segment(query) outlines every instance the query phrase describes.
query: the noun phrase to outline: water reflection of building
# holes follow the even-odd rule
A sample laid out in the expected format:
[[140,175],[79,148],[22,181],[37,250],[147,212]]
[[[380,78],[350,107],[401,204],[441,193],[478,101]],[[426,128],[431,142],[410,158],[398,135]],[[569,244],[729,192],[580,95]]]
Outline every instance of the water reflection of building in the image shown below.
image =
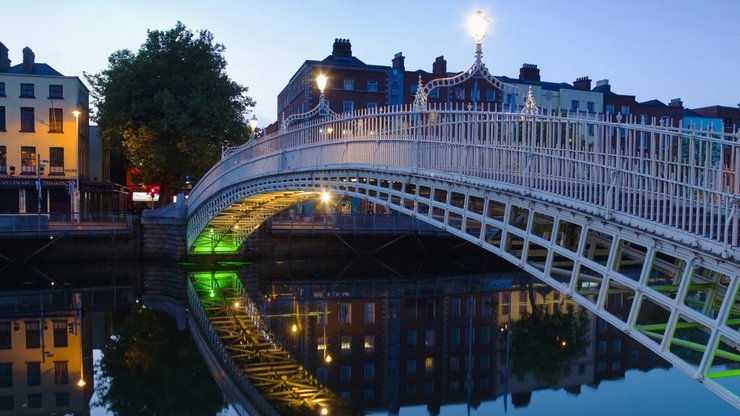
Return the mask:
[[88,405],[91,389],[85,383],[91,379],[92,371],[82,366],[83,349],[80,322],[77,317],[54,314],[50,316],[20,316],[13,319],[0,321],[0,409],[14,411],[3,414],[15,415],[38,414],[41,409],[51,412],[67,412],[84,413]]
[[0,367],[0,412],[4,415],[88,414],[88,406],[93,386],[92,379],[93,373],[88,319],[81,312],[81,293],[71,293],[35,291],[31,293],[17,292],[0,295]]
[[[511,288],[517,277],[472,276],[463,278],[419,280],[321,282],[316,280],[286,283],[274,282],[265,289],[264,313],[270,317],[272,329],[298,351],[298,359],[323,382],[355,407],[368,411],[388,411],[394,415],[402,406],[427,405],[431,414],[437,414],[441,405],[469,401],[473,404],[495,399],[505,393],[501,375],[505,365],[504,342],[509,315],[514,322],[531,310],[530,295],[543,313],[557,313],[563,305],[575,305],[572,301],[562,299],[557,291],[546,289],[529,291]],[[593,355],[589,353],[575,362],[569,374],[559,381],[558,386],[545,385],[531,377],[511,377],[508,387],[514,398],[527,404],[532,390],[547,387],[563,387],[578,392],[580,384],[593,384]]]

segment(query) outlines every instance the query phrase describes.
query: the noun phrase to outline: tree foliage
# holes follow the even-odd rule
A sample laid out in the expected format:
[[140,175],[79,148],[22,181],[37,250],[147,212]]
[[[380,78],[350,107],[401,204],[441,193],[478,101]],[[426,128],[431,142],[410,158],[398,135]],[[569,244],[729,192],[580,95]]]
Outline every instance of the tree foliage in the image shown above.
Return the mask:
[[112,413],[120,416],[133,415],[217,415],[223,407],[221,392],[211,376],[192,340],[187,332],[177,330],[175,321],[165,313],[151,309],[135,309],[124,324],[114,332],[112,339],[105,345],[98,369],[103,379],[95,385],[99,400],[96,404],[105,407]]
[[84,74],[92,87],[93,102],[97,110],[94,118],[99,125],[101,137],[109,138],[112,148],[121,147],[130,166],[140,169],[140,181],[163,186],[166,196],[182,188],[184,175],[198,178],[218,160],[222,146],[244,143],[249,128],[245,120],[247,109],[255,103],[246,94],[247,88],[229,79],[225,71],[224,46],[214,42],[213,35],[204,29],[196,36],[179,21],[174,28],[166,31],[149,31],[146,41],[136,53],[121,49],[110,56],[108,68],[96,74]]

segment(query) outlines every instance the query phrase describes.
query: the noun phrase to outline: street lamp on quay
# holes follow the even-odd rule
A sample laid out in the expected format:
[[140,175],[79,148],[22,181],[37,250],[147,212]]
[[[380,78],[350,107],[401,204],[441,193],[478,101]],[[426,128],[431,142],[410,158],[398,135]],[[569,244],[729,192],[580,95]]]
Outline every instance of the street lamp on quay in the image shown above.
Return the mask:
[[78,109],[71,112],[74,115],[76,123],[76,173],[75,188],[73,194],[72,211],[74,222],[79,222],[79,214],[81,202],[80,199],[80,159],[81,155],[80,148],[80,142],[79,121],[79,117],[81,113]]

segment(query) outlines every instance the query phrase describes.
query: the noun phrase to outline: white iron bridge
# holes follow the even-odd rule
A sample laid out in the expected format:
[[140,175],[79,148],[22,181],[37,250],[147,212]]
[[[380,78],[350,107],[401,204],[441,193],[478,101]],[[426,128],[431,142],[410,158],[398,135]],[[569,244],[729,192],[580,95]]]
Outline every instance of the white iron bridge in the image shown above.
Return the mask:
[[543,115],[501,111],[468,105],[457,107],[388,107],[315,119],[223,152],[222,160],[197,183],[187,201],[187,245],[191,253],[210,253],[235,250],[258,226],[273,215],[301,201],[318,198],[322,193],[361,198],[416,218],[476,244],[523,269],[572,298],[603,319],[627,333],[740,409],[740,226],[740,135],[635,122],[629,117],[586,114]]

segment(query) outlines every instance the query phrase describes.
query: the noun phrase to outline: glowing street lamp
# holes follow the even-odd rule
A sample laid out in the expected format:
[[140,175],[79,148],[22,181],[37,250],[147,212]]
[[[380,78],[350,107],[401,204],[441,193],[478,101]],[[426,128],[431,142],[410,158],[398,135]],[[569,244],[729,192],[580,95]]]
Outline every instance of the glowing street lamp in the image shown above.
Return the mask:
[[487,27],[490,22],[490,20],[479,10],[468,19],[468,28],[471,35],[475,41],[477,45],[481,45],[483,40],[485,36]]
[[326,99],[324,94],[328,81],[328,76],[320,72],[316,77],[315,81],[320,93],[319,102],[315,108],[303,113],[294,114],[284,119],[281,124],[281,128],[286,128],[294,122],[296,121],[310,118],[316,115],[323,116],[332,115],[336,114],[329,108],[329,103]]
[[254,139],[256,136],[256,128],[258,127],[259,121],[256,117],[256,115],[253,115],[248,121],[251,131],[250,139]]

